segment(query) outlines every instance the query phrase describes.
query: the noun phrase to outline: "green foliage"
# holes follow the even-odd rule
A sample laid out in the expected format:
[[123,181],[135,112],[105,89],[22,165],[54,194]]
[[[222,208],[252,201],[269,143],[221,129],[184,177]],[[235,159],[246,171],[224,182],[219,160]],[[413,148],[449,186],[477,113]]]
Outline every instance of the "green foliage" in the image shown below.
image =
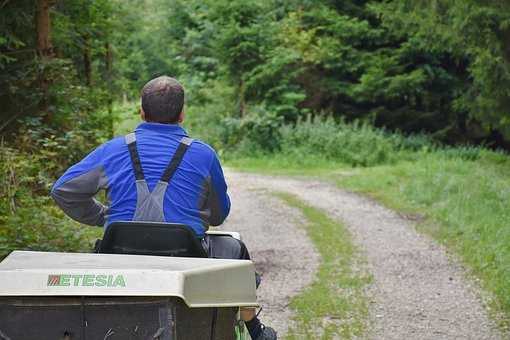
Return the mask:
[[107,134],[103,128],[103,120],[100,113],[90,117],[83,113],[73,115],[74,120],[62,119],[60,127],[72,124],[72,128],[64,133],[59,129],[47,124],[40,118],[24,118],[17,136],[10,146],[0,145],[0,177],[2,181],[0,188],[0,259],[14,249],[76,251],[90,251],[94,240],[103,231],[99,228],[95,230],[81,226],[67,218],[52,202],[49,193],[52,184],[69,166],[78,161],[95,147],[99,140],[104,140]]
[[[454,115],[449,119],[455,118],[460,125],[463,135],[476,135],[474,130],[478,122],[487,132],[498,130],[508,138],[510,131],[509,110],[510,98],[508,90],[510,83],[510,10],[509,2],[501,1],[486,2],[476,1],[442,0],[426,2],[413,0],[380,3],[372,5],[372,9],[378,14],[384,27],[401,39],[408,40],[399,47],[402,52],[412,52],[423,60],[420,67],[428,66],[428,75],[437,79],[441,85],[436,90],[447,92],[448,107],[442,107]],[[466,120],[465,113],[476,122]]]
[[141,87],[150,79],[163,74],[174,76],[181,73],[183,78],[188,76],[187,65],[182,61],[184,53],[193,53],[193,51],[187,51],[180,49],[179,43],[183,36],[183,31],[188,20],[188,14],[184,8],[178,13],[173,13],[181,8],[178,1],[169,2],[162,0],[147,1],[141,0],[132,0],[124,1],[114,0],[116,8],[110,17],[112,28],[112,42],[114,50],[114,79],[117,98],[124,96],[131,100],[138,100]]
[[227,118],[221,123],[220,135],[225,159],[235,163],[235,158],[258,157],[264,157],[272,154],[282,159],[295,160],[289,162],[303,165],[315,162],[322,164],[329,161],[334,163],[358,167],[368,167],[384,164],[391,164],[403,160],[414,160],[432,153],[447,159],[477,160],[484,149],[479,147],[467,145],[454,147],[446,146],[434,141],[430,136],[420,134],[408,136],[397,133],[390,133],[384,130],[375,128],[370,123],[357,121],[348,123],[343,120],[336,121],[332,117],[310,116],[295,123],[281,125],[281,117],[264,115],[264,110],[261,115],[250,114],[241,119]]
[[0,146],[0,259],[15,249],[19,250],[74,251],[88,251],[92,250],[93,240],[98,237],[99,227],[97,231],[84,228],[64,217],[63,213],[52,203],[48,195],[54,174],[61,171],[63,164],[57,162],[66,157],[62,155],[56,158],[58,147],[49,140],[41,144],[45,151],[40,154],[28,152],[21,153],[17,150],[4,146]]
[[[487,2],[447,0],[428,1],[345,1],[341,3],[327,1],[230,1],[166,0],[93,1],[58,1],[52,10],[52,37],[57,61],[54,68],[34,57],[34,5],[28,1],[5,2],[0,22],[0,69],[1,101],[7,109],[1,115],[8,120],[13,116],[60,116],[53,111],[67,104],[48,97],[41,80],[58,87],[87,85],[81,95],[73,94],[67,98],[84,98],[100,107],[111,105],[112,97],[137,100],[139,89],[148,79],[161,74],[176,76],[187,85],[188,93],[207,91],[209,97],[221,97],[225,91],[220,86],[208,87],[211,83],[221,83],[230,90],[230,95],[213,100],[228,109],[211,118],[214,144],[218,139],[218,121],[228,118],[226,122],[245,132],[254,127],[253,135],[267,137],[275,122],[294,123],[309,114],[320,114],[348,120],[365,119],[388,129],[411,133],[432,132],[436,139],[450,143],[485,142],[505,147],[508,134],[510,97],[509,44],[510,20],[507,2]],[[108,71],[108,45],[114,53],[113,69]],[[204,101],[190,100],[190,105],[209,111]],[[60,63],[66,65],[59,74],[51,73]],[[45,113],[39,110],[41,102],[48,101]],[[265,128],[260,121],[264,116],[270,120]]]
[[275,114],[269,113],[263,109],[259,109],[251,112],[241,119],[231,118],[227,118],[222,122],[223,128],[223,134],[225,145],[235,146],[235,151],[239,154],[254,154],[266,151],[272,151],[277,149],[281,141],[279,128],[283,119]]
[[369,166],[393,162],[397,153],[400,151],[398,146],[393,139],[388,137],[384,131],[379,130],[368,124],[356,122],[348,124],[343,121],[336,122],[331,118],[324,119],[316,116],[303,121],[299,121],[294,125],[286,125],[281,128],[281,152],[298,158],[304,155],[318,155],[327,159],[354,166]]
[[[34,37],[31,31],[26,29],[27,25],[30,26],[34,13],[33,1],[27,0],[19,0],[10,4],[4,3],[1,9],[3,15],[0,15],[0,69],[2,72],[0,79],[6,76],[5,69],[9,67],[9,64],[13,63],[24,55],[29,55],[33,53],[30,46]],[[5,15],[6,12],[10,15]]]
[[56,2],[51,8],[49,34],[53,50],[42,53],[36,49],[35,1],[5,1],[1,3],[0,28],[0,102],[2,109],[0,116],[0,178],[2,182],[0,190],[0,258],[15,249],[52,250],[89,250],[95,233],[92,229],[83,229],[66,218],[52,203],[48,194],[52,184],[69,166],[78,161],[97,144],[110,136],[112,116],[108,111],[112,98],[107,56],[113,27],[111,18],[115,10],[110,1],[93,1],[72,0]]
[[195,86],[195,91],[191,92],[187,97],[187,103],[185,108],[186,118],[184,122],[184,126],[188,132],[197,138],[203,139],[214,147],[219,150],[230,144],[226,131],[228,128],[223,122],[235,109],[234,89],[223,82],[218,80],[209,80],[202,82],[187,79],[185,86],[190,87]]
[[[324,1],[253,2],[240,0],[236,1],[174,1],[167,10],[172,51],[167,53],[179,67],[175,72],[185,78],[195,78],[193,91],[199,91],[211,79],[220,80],[234,90],[234,98],[227,98],[233,109],[226,113],[239,121],[228,123],[259,128],[259,123],[249,123],[256,117],[268,116],[273,122],[275,116],[285,123],[293,123],[309,114],[324,114],[349,120],[366,119],[379,126],[414,134],[425,132],[433,133],[436,139],[448,143],[485,142],[506,146],[509,94],[505,85],[508,81],[508,13],[504,3],[484,3],[448,0],[429,2],[414,1],[347,1],[340,4]],[[161,29],[151,28],[152,35],[159,36]],[[263,115],[254,111],[272,112]]]
[[[0,103],[2,107],[0,130],[1,136],[9,142],[17,138],[21,129],[27,128],[26,123],[34,120],[40,120],[44,131],[50,131],[54,135],[66,134],[75,127],[77,121],[87,120],[98,133],[108,130],[109,124],[103,123],[101,127],[93,122],[103,114],[97,113],[111,101],[110,87],[106,67],[106,46],[110,39],[111,21],[109,17],[114,11],[110,1],[98,1],[90,2],[79,0],[59,2],[52,8],[50,34],[54,51],[48,55],[40,56],[37,52],[34,38],[36,35],[34,3],[26,1],[4,1],[0,23],[0,67],[2,71],[0,78]],[[88,57],[88,72],[85,61]]]

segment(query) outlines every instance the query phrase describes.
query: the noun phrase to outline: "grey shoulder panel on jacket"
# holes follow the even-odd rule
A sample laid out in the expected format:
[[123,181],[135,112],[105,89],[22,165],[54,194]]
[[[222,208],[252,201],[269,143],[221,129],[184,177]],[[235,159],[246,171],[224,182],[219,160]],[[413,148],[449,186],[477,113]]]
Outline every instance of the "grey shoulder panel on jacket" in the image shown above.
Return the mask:
[[101,189],[107,187],[107,179],[103,167],[100,166],[73,178],[63,183],[58,187],[51,190],[51,195],[57,204],[68,216],[81,223],[92,225],[100,226],[104,224],[106,211],[106,207],[94,198],[95,194]]

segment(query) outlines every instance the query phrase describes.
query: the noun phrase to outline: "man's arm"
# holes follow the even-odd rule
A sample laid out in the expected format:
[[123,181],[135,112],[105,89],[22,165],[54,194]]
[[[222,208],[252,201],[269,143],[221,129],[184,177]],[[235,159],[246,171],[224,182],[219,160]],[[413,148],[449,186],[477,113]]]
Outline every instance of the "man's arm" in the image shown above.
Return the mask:
[[229,214],[231,205],[229,197],[227,193],[227,186],[218,157],[214,154],[214,158],[211,164],[210,173],[211,178],[209,195],[208,200],[210,211],[209,223],[213,226],[221,225],[228,215]]
[[59,180],[54,185],[51,191],[51,195],[57,204],[68,216],[77,221],[89,225],[100,226],[104,225],[105,217],[106,207],[94,198],[94,197],[100,189],[106,188],[107,182],[102,162],[104,149],[104,144],[96,149],[78,163],[69,168]]

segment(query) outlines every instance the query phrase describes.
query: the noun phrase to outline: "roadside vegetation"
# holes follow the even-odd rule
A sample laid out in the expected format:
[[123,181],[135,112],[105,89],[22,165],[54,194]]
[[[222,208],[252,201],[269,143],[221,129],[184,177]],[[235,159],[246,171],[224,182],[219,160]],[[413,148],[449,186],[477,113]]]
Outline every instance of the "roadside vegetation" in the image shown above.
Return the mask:
[[307,221],[305,227],[308,235],[321,255],[321,261],[316,280],[300,294],[292,299],[290,306],[295,310],[295,326],[288,331],[287,339],[331,339],[338,337],[345,339],[352,339],[362,336],[366,329],[368,313],[368,301],[364,290],[370,281],[370,277],[363,269],[363,262],[357,250],[353,244],[350,235],[344,226],[328,217],[325,213],[304,203],[292,195],[285,193],[276,193],[274,194],[291,206],[300,209]]
[[337,123],[327,119],[317,119],[313,121],[304,121],[282,129],[282,147],[275,153],[247,153],[228,157],[228,165],[244,171],[251,171],[271,174],[319,177],[336,183],[339,187],[366,194],[417,221],[420,230],[429,234],[456,252],[475,276],[481,279],[482,286],[493,295],[492,308],[507,315],[498,321],[506,328],[510,319],[510,274],[508,270],[510,262],[510,229],[510,212],[507,205],[510,200],[510,157],[505,153],[472,146],[456,147],[442,145],[425,136],[405,136],[372,128],[368,125]]
[[352,0],[339,1],[321,0],[256,1],[244,0],[6,0],[0,3],[0,259],[14,249],[86,251],[101,232],[100,228],[85,228],[65,217],[47,197],[52,184],[64,170],[114,134],[122,134],[136,126],[140,87],[150,79],[163,74],[177,77],[187,89],[185,126],[193,136],[211,144],[228,165],[247,170],[328,178],[345,188],[366,193],[395,209],[424,219],[419,227],[456,251],[496,298],[496,305],[510,316],[510,238],[509,187],[510,113],[510,3],[505,0],[490,1]]
[[406,214],[411,218],[417,220],[419,229],[431,235],[457,253],[474,275],[481,279],[483,287],[497,298],[492,301],[493,310],[506,312],[506,317],[499,319],[503,327],[508,328],[510,324],[510,228],[510,213],[509,209],[510,195],[510,161],[508,156],[487,151],[481,151],[477,159],[464,159],[460,157],[445,157],[440,153],[425,154],[415,161],[404,161],[394,165],[386,165],[354,170],[349,176],[335,176],[335,181],[340,187],[367,194],[389,207]]

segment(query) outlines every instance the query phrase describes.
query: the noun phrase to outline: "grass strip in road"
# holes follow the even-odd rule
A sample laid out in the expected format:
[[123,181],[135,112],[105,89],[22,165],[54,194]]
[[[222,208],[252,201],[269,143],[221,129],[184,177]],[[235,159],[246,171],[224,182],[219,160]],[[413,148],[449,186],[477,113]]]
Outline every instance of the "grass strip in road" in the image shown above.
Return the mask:
[[[363,270],[364,264],[359,253],[353,244],[349,233],[341,223],[330,218],[322,211],[306,204],[293,195],[286,193],[275,193],[275,195],[291,206],[300,209],[307,221],[306,228],[307,233],[320,254],[322,259],[317,274],[316,280],[299,295],[293,298],[290,305],[295,312],[294,325],[289,331],[286,339],[331,339],[337,337],[344,339],[349,339],[363,335],[366,328],[368,312],[368,301],[364,290],[372,278]],[[306,256],[306,254],[295,254],[295,256]]]

